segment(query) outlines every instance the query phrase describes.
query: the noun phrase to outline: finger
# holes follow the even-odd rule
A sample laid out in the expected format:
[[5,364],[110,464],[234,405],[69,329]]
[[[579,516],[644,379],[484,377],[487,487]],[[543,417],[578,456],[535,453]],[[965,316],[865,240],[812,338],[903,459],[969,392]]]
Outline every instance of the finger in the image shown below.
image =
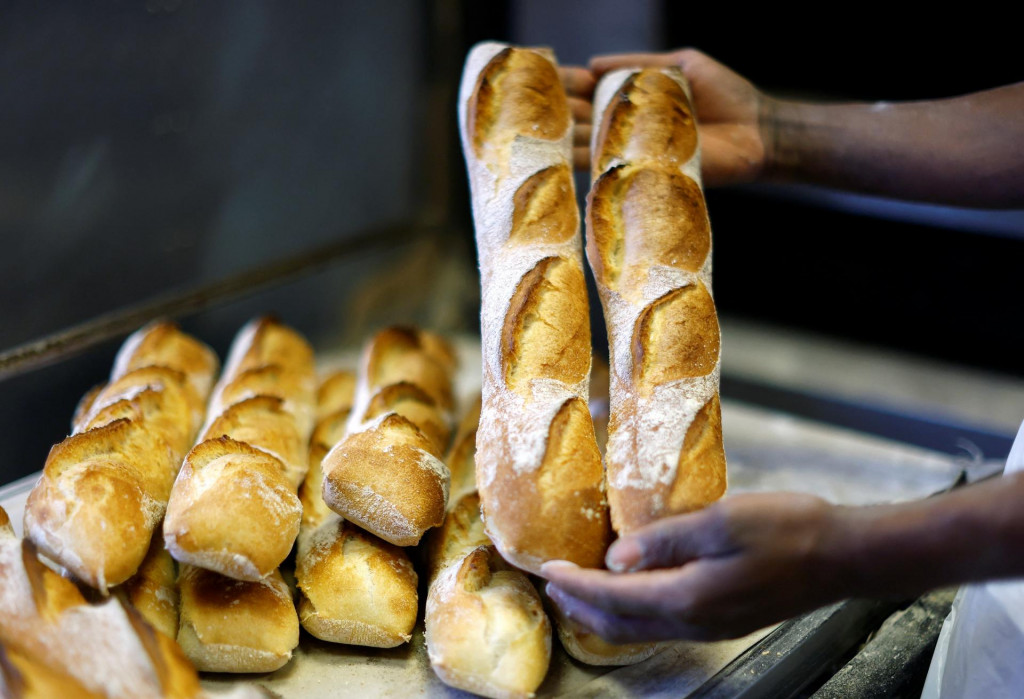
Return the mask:
[[578,124],[590,124],[592,121],[592,113],[593,111],[591,102],[583,99],[572,97],[567,99],[574,121]]
[[575,597],[562,590],[556,585],[549,583],[546,588],[546,592],[552,601],[564,615],[587,631],[596,634],[609,643],[616,644],[651,642],[679,639],[700,640],[715,640],[719,636],[708,629],[684,623],[663,615],[654,617],[627,616],[610,613]]
[[589,147],[591,138],[592,128],[590,124],[577,124],[574,129],[573,135],[574,141],[574,147]]
[[585,569],[563,561],[552,561],[541,566],[541,575],[569,594],[611,613],[629,615],[662,615],[668,607],[675,609],[685,609],[688,598],[684,580],[680,580],[681,570],[663,571],[646,571],[624,575],[596,569]]
[[731,552],[732,548],[728,541],[717,508],[712,507],[695,513],[675,516],[660,520],[625,535],[612,544],[606,555],[606,564],[610,570],[619,572],[679,567],[692,560],[704,556],[717,556]]
[[587,171],[590,167],[590,147],[579,146],[573,148],[573,165],[575,170],[582,171]]
[[663,67],[677,65],[678,61],[676,54],[672,53],[633,53],[602,55],[593,57],[588,64],[594,78],[599,79],[606,73],[620,68],[643,67]]
[[586,68],[579,66],[560,66],[558,69],[559,75],[567,94],[572,97],[588,100],[592,98],[594,89],[596,82],[592,73]]

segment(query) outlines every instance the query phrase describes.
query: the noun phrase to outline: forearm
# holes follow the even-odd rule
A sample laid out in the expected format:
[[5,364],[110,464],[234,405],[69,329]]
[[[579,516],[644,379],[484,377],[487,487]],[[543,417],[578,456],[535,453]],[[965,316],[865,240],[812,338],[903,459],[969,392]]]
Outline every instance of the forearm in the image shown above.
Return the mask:
[[892,197],[978,207],[1024,207],[1024,83],[1013,85],[950,99],[924,102],[860,104],[816,104],[767,99],[762,107],[761,128],[766,147],[766,177],[773,180],[806,182]]
[[850,596],[901,593],[919,593],[939,586],[983,580],[1024,576],[1024,472],[914,503],[863,508],[841,508],[837,511],[831,539],[822,550],[836,574],[837,583]]

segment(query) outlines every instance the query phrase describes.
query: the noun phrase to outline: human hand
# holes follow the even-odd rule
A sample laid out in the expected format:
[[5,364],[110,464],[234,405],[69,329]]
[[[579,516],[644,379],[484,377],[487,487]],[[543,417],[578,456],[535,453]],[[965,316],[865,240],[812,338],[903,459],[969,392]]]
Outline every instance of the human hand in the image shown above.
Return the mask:
[[620,54],[594,57],[590,62],[589,70],[574,66],[563,67],[561,74],[577,123],[574,135],[574,164],[581,169],[589,167],[589,144],[593,114],[589,107],[597,80],[612,70],[635,67],[679,67],[691,85],[701,143],[702,173],[705,184],[715,186],[743,183],[757,179],[766,171],[771,158],[773,101],[742,76],[705,54],[694,49],[682,49],[666,53]]
[[739,637],[764,626],[846,597],[839,517],[842,510],[814,496],[788,493],[742,495],[728,498],[702,511],[661,520],[620,538],[609,550],[605,560],[611,571],[579,568],[569,562],[550,562],[542,567],[542,575],[549,580],[547,591],[564,613],[607,640],[616,643],[678,639],[710,640]]

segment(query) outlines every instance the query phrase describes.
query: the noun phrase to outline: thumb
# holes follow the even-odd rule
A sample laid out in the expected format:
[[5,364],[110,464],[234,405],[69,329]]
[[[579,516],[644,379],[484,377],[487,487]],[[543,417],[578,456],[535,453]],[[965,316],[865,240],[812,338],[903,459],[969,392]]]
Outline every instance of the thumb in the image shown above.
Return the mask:
[[692,560],[704,556],[720,553],[724,543],[717,517],[712,510],[707,509],[694,513],[674,516],[654,522],[621,537],[610,547],[606,555],[606,566],[614,572],[625,572],[657,568],[679,567]]

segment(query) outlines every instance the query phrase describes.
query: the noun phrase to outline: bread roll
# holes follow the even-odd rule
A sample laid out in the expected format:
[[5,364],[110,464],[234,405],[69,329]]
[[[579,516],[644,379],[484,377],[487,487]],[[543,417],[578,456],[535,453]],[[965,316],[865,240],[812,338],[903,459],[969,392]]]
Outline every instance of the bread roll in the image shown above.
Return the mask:
[[0,643],[58,673],[67,675],[90,692],[113,699],[167,698],[182,699],[196,697],[201,694],[197,673],[172,639],[156,632],[135,611],[125,607],[114,597],[99,605],[88,605],[76,587],[40,563],[31,541],[3,537],[0,541]]
[[322,459],[324,503],[343,517],[396,546],[415,546],[427,529],[442,524],[448,495],[449,471],[441,459],[449,437],[452,403],[451,378],[455,363],[454,354],[445,341],[430,332],[405,328],[390,328],[377,333],[364,350],[353,409],[348,425],[348,435]]
[[432,534],[429,552],[432,575],[426,605],[426,640],[429,659],[438,677],[450,686],[490,697],[531,697],[545,677],[550,662],[551,630],[536,590],[524,574],[505,563],[484,533],[478,496],[472,493],[463,497],[450,511],[442,528]]
[[611,370],[609,435],[606,456],[612,523],[617,532],[625,533],[661,517],[698,509],[721,497],[727,485],[719,400],[720,334],[711,288],[711,232],[700,182],[699,142],[686,82],[677,69],[617,70],[601,79],[595,98],[596,121],[592,145],[593,183],[587,204],[588,258],[597,281],[610,337]]
[[177,640],[184,652],[199,670],[215,672],[271,672],[286,664],[299,640],[299,625],[290,591],[277,569],[262,580],[252,581],[233,580],[213,572],[185,564],[180,572],[181,616]]
[[483,362],[482,407],[477,442],[477,478],[488,534],[503,556],[515,565],[535,573],[546,560],[565,559],[590,568],[601,564],[610,536],[601,460],[586,402],[591,356],[588,301],[582,267],[579,222],[571,171],[572,120],[565,94],[549,53],[492,43],[477,44],[466,60],[459,96],[459,122],[470,182],[482,287],[481,323]]
[[149,551],[137,573],[114,591],[124,602],[134,608],[154,628],[172,639],[176,638],[178,630],[179,605],[177,583],[177,573],[175,563],[164,545],[161,533],[157,531],[153,537]]
[[298,532],[301,510],[299,500],[280,460],[264,451],[225,436],[205,441],[193,448],[186,457],[167,508],[163,532],[167,548],[177,561],[208,569],[239,580],[258,581],[274,572],[291,550]]
[[298,607],[301,626],[318,638],[331,642],[382,647],[393,647],[409,641],[418,613],[417,576],[405,551],[347,523],[325,505],[322,498],[322,473],[319,460],[344,436],[345,425],[354,395],[355,382],[352,373],[342,372],[326,379],[318,393],[321,406],[333,408],[333,412],[323,413],[323,407],[317,409],[323,416],[314,430],[310,446],[310,467],[300,494],[304,507],[295,572],[297,584],[302,593]]

